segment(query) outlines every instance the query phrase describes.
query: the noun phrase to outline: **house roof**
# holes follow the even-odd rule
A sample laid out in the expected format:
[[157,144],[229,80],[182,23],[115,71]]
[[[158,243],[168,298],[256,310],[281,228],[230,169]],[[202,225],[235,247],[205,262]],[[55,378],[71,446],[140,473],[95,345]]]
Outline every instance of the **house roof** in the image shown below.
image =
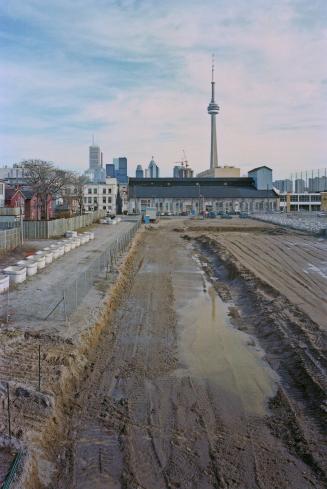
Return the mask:
[[14,195],[19,192],[20,193],[22,193],[20,189],[18,188],[14,188],[6,187],[5,192],[5,200],[11,200]]
[[265,165],[263,165],[258,167],[257,167],[249,171],[248,174],[249,174],[258,170],[261,169],[265,168],[269,170],[270,171],[272,171],[272,169]]
[[25,199],[27,200],[31,200],[35,194],[35,192],[30,189],[28,189],[22,188],[21,191],[23,194]]

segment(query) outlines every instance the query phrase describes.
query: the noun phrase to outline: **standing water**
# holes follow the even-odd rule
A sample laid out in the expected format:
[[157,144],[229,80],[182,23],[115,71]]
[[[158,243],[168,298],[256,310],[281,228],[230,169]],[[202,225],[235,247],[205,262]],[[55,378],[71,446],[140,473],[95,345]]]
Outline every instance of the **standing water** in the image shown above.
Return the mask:
[[180,357],[183,363],[180,374],[194,377],[210,384],[210,390],[214,389],[218,396],[223,399],[223,404],[234,410],[256,415],[266,414],[267,399],[273,396],[276,392],[276,375],[264,360],[262,351],[254,342],[252,337],[236,329],[232,326],[229,312],[232,304],[223,302],[211,284],[206,278],[205,274],[197,257],[181,253],[179,259],[181,266],[173,275],[173,281],[179,322],[181,327],[179,341]]

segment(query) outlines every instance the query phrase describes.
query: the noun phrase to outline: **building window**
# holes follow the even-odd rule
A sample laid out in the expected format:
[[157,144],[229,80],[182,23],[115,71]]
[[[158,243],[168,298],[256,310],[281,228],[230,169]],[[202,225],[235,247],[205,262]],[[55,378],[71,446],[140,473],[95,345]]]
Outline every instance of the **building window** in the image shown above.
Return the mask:
[[103,210],[106,210],[106,206],[103,206]]
[[106,203],[106,197],[103,197],[102,201],[103,199],[103,203]]
[[96,205],[97,201],[97,197],[94,197],[94,202]]
[[108,203],[111,203],[112,199],[111,201],[111,197],[108,197]]
[[106,188],[103,188],[103,194],[106,194]]
[[94,188],[93,191],[94,194],[97,194],[97,188]]
[[90,197],[88,197],[88,203],[92,203],[92,198]]
[[109,194],[111,194],[111,188],[109,188],[108,191]]
[[92,189],[90,188],[88,188],[88,194],[91,194],[92,193]]

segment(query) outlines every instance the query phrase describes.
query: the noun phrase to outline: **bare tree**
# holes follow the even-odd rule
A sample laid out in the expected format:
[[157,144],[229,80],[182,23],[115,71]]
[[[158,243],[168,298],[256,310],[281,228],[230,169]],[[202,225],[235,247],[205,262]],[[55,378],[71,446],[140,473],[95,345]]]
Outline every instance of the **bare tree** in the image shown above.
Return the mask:
[[73,181],[73,176],[72,172],[56,168],[51,162],[39,160],[28,160],[23,163],[28,184],[36,194],[37,198],[41,205],[41,219],[49,220],[49,201],[54,197],[58,197],[65,186]]
[[84,176],[76,175],[76,173],[73,177],[73,181],[72,184],[74,187],[74,196],[79,206],[79,210],[80,216],[83,212],[84,204],[84,187],[89,181],[88,177]]

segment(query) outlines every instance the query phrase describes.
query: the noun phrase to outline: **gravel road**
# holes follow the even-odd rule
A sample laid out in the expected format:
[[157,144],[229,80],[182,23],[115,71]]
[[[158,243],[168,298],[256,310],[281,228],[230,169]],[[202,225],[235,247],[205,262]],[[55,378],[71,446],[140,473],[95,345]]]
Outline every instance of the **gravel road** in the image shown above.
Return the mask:
[[[99,255],[113,243],[124,233],[132,227],[135,221],[123,221],[115,226],[99,225],[91,229],[95,234],[95,239],[71,251],[51,264],[39,273],[18,286],[10,292],[10,307],[11,323],[19,324],[22,329],[34,329],[37,323],[41,321],[43,329],[46,325],[44,319],[61,297],[63,288],[74,284],[75,279],[83,273]],[[41,243],[32,241],[25,245],[28,249],[29,246],[36,249],[41,247]],[[43,240],[42,245],[45,247],[56,241],[53,240]],[[50,321],[47,323],[50,334],[53,325]],[[1,298],[4,303],[6,298]]]

